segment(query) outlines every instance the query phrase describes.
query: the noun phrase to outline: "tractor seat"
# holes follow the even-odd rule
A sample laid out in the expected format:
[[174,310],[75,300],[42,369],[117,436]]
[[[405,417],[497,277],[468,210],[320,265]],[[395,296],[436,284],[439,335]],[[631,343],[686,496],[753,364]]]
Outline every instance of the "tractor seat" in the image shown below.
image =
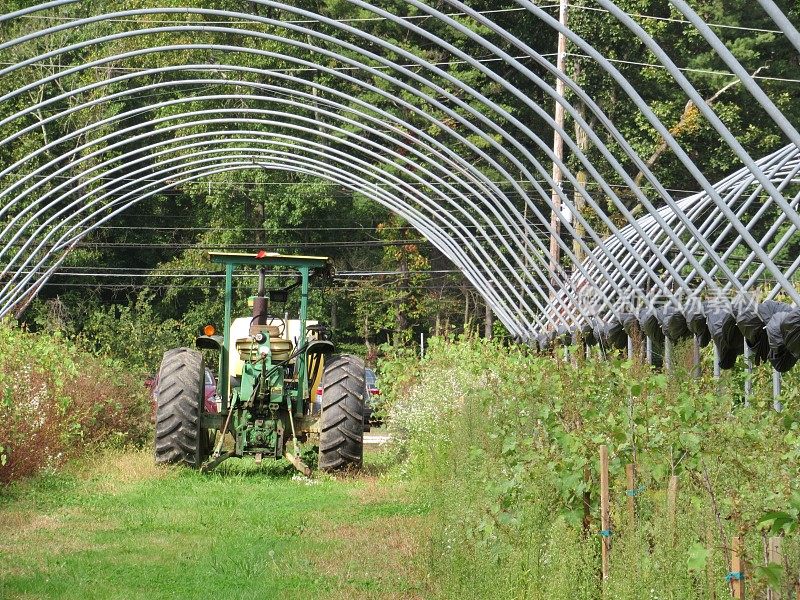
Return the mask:
[[254,336],[260,332],[267,333],[271,339],[280,338],[280,330],[278,326],[272,325],[267,325],[251,324],[249,331],[250,336]]
[[256,345],[254,341],[254,336],[258,333],[268,333],[270,337],[270,348],[273,363],[288,360],[294,348],[294,343],[279,336],[279,327],[268,325],[257,325],[255,324],[250,326],[250,336],[238,339],[236,345],[242,361],[248,360],[254,361],[259,359],[256,349]]
[[268,334],[270,339],[270,348],[273,362],[279,362],[287,360],[291,354],[294,347],[292,342],[281,337],[279,327],[274,325],[264,325],[252,324],[250,327],[250,335],[253,336],[260,332]]

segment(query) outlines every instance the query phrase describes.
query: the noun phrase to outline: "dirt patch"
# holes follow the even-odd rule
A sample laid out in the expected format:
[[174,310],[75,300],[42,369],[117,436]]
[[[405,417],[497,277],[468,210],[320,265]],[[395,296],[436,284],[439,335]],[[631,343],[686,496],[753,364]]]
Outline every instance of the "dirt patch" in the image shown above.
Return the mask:
[[378,476],[364,476],[359,478],[361,485],[353,490],[353,495],[358,499],[359,503],[363,505],[383,503],[395,499],[404,492],[404,487],[397,485],[387,485],[384,481],[383,484]]
[[[40,531],[50,531],[58,529],[62,526],[62,521],[56,516],[38,514],[32,511],[10,511],[2,513],[2,519],[0,523],[0,534],[3,540],[11,538],[18,538],[28,534],[34,534]],[[0,544],[0,548],[4,547]]]
[[[408,586],[412,582],[419,582],[421,575],[419,565],[415,555],[418,545],[414,532],[419,530],[424,517],[416,516],[392,516],[370,520],[364,524],[340,524],[324,533],[325,538],[334,542],[331,553],[313,558],[313,562],[319,572],[347,583],[346,588],[359,597],[387,599],[421,599],[427,597],[418,590],[397,590]],[[367,503],[367,495],[363,503]]]
[[82,479],[92,482],[92,486],[98,491],[113,494],[117,494],[126,486],[147,480],[159,479],[169,476],[173,470],[169,468],[157,466],[154,461],[152,453],[144,451],[117,453],[111,453],[101,456],[95,461],[91,463],[91,467],[81,474]]

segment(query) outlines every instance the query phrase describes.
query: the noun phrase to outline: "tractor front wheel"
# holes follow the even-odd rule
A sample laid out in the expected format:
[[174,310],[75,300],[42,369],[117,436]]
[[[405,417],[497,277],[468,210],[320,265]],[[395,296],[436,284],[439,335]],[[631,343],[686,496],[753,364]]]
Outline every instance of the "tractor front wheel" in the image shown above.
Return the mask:
[[363,441],[365,406],[365,366],[362,359],[349,355],[333,355],[325,360],[322,382],[323,393],[320,428],[319,469],[331,471],[347,468],[360,468],[363,460]]
[[211,452],[209,430],[201,427],[201,415],[204,401],[205,369],[202,354],[198,351],[186,348],[178,348],[167,351],[164,355],[158,375],[155,439],[155,459],[157,464],[183,464],[198,469]]

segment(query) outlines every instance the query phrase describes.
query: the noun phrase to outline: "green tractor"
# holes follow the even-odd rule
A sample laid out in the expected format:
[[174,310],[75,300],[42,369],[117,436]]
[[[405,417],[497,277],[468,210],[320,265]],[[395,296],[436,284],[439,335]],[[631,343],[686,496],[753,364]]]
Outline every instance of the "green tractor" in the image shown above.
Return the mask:
[[[210,262],[225,265],[225,299],[223,333],[220,337],[210,325],[195,342],[198,349],[219,350],[217,401],[209,403],[204,394],[206,371],[201,351],[182,347],[165,353],[160,367],[156,393],[155,461],[162,464],[183,464],[208,471],[229,457],[254,456],[258,464],[265,458],[285,458],[307,476],[312,471],[302,459],[300,449],[318,448],[318,467],[326,471],[361,467],[363,455],[363,435],[369,416],[365,401],[366,392],[364,363],[359,357],[335,354],[334,344],[325,338],[324,328],[307,320],[309,281],[314,276],[331,272],[327,257],[289,256],[261,251],[257,254],[210,253]],[[236,267],[256,267],[259,277],[257,294],[251,298],[252,315],[232,320],[233,274]],[[266,278],[276,269],[290,272],[295,280],[287,287],[266,290]],[[282,310],[291,293],[299,289],[299,319],[289,320]],[[225,443],[228,432],[234,441]]]

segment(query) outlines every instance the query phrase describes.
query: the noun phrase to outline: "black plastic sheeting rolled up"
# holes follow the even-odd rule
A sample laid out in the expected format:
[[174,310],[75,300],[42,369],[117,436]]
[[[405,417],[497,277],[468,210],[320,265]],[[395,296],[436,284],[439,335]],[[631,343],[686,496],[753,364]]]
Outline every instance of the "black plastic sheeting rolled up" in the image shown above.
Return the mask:
[[800,309],[781,302],[768,300],[758,305],[752,302],[742,302],[732,305],[716,305],[696,302],[689,305],[682,312],[672,307],[643,309],[637,313],[622,313],[606,322],[591,319],[571,330],[564,326],[536,336],[535,344],[541,352],[550,350],[557,344],[567,345],[581,342],[588,346],[600,345],[605,350],[626,350],[629,338],[642,334],[651,340],[651,363],[657,367],[662,367],[665,339],[676,342],[696,336],[703,347],[712,340],[717,348],[720,369],[732,369],[747,342],[756,363],[768,360],[775,370],[782,373],[791,370],[800,359]]
[[548,331],[548,332],[540,334],[536,336],[536,342],[542,352],[547,352],[553,349],[553,342],[556,337],[556,331]]
[[753,303],[747,303],[739,306],[736,312],[736,319],[737,325],[743,336],[745,341],[752,352],[753,360],[754,364],[759,364],[767,360],[769,353],[769,344],[766,332],[766,324],[759,312],[759,307]]
[[663,365],[664,343],[665,337],[660,324],[660,317],[658,309],[642,309],[639,314],[639,322],[641,329],[644,333],[651,341],[651,364],[658,368]]
[[688,327],[686,318],[682,313],[672,306],[668,306],[663,308],[660,314],[660,322],[662,331],[666,338],[675,343],[691,337],[691,333]]
[[772,317],[779,313],[792,311],[792,307],[785,303],[769,300],[759,304],[757,309],[760,319],[766,324],[770,321]]
[[584,344],[588,346],[593,346],[597,345],[598,341],[595,335],[595,325],[594,321],[587,321],[580,326],[580,330],[581,338]]
[[711,335],[708,326],[705,311],[703,305],[698,302],[695,302],[686,308],[684,314],[687,324],[687,328],[699,341],[701,347],[707,346],[711,340]]
[[769,360],[775,370],[781,373],[789,371],[798,361],[798,357],[788,350],[782,330],[783,325],[792,313],[787,311],[779,311],[773,315],[767,323],[766,329],[770,347]]
[[622,324],[618,318],[612,317],[610,321],[606,322],[597,322],[595,325],[594,334],[599,343],[604,351],[613,349],[620,350],[627,348],[627,341],[628,337],[624,329]]
[[557,339],[560,344],[565,345],[571,345],[573,342],[573,334],[571,330],[565,325],[560,325],[557,329]]
[[636,314],[625,312],[626,313],[621,313],[620,318],[624,332],[629,337],[635,337],[639,335],[640,329],[638,319]]
[[536,336],[536,343],[540,352],[546,352],[550,347],[548,337],[544,332]]
[[706,307],[706,317],[709,330],[719,355],[719,365],[721,369],[732,369],[738,356],[743,353],[744,336],[737,326],[732,307]]
[[772,352],[768,334],[766,330],[766,326],[773,317],[780,313],[789,312],[793,309],[790,305],[772,300],[767,300],[759,305],[758,309],[759,315],[765,324],[765,331],[764,336],[767,340],[766,344],[769,349],[768,354]]
[[780,328],[786,348],[797,358],[800,359],[800,308],[795,308],[781,321]]

